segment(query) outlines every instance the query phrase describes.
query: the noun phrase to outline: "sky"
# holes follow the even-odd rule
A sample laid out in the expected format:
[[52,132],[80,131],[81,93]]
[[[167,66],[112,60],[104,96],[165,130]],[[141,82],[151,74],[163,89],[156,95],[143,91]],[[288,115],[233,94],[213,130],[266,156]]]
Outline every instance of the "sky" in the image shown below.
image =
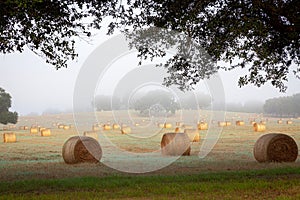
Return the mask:
[[[114,36],[107,36],[105,31],[99,31],[90,42],[76,40],[76,49],[79,55],[76,61],[71,61],[68,68],[64,68],[57,70],[52,66],[46,63],[43,59],[27,49],[22,53],[0,54],[0,87],[4,88],[12,97],[12,111],[16,111],[21,115],[25,115],[33,113],[40,114],[49,109],[63,111],[72,110],[73,104],[73,96],[75,84],[80,71],[93,52],[95,53],[97,48]],[[109,95],[117,90],[124,91],[124,85],[130,84],[133,79],[147,77],[148,82],[153,79],[157,87],[158,81],[163,78],[161,70],[153,68],[153,74],[149,68],[153,67],[155,63],[145,62],[142,67],[138,68],[137,64],[138,60],[134,52],[130,52],[112,61],[105,72],[98,80],[95,94],[102,94]],[[219,71],[224,89],[226,102],[244,102],[252,100],[264,102],[267,99],[275,97],[295,94],[300,92],[300,82],[291,73],[289,76],[288,88],[286,93],[280,93],[279,90],[270,85],[269,83],[259,88],[249,85],[239,88],[237,83],[240,75],[247,71],[238,69],[228,72]],[[196,88],[205,93],[211,92],[205,86],[205,80]],[[136,82],[135,88],[131,88],[131,90],[143,88],[143,82]],[[158,73],[159,79],[155,78]],[[158,70],[157,74],[154,70]],[[130,76],[133,72],[134,76]],[[97,55],[100,57],[104,55]],[[129,93],[135,91],[128,91]]]

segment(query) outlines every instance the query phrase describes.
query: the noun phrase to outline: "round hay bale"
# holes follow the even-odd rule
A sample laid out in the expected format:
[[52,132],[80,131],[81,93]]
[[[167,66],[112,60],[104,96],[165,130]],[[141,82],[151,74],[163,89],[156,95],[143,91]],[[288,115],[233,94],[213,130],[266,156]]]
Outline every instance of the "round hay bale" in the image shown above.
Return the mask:
[[277,124],[282,124],[282,120],[277,120]]
[[159,123],[156,125],[160,128],[164,128],[164,124],[160,123]]
[[129,127],[124,127],[121,129],[121,133],[124,134],[130,134],[131,132],[131,128]]
[[181,131],[181,133],[185,131],[180,127],[176,127],[175,129],[175,133],[180,133]]
[[93,138],[97,140],[98,140],[98,133],[94,131],[85,131],[83,134],[84,136]]
[[20,125],[19,130],[28,130],[29,129],[28,126],[21,126]]
[[64,126],[66,125],[61,124],[59,125],[58,126],[59,129],[64,129]]
[[236,126],[244,126],[245,124],[245,122],[240,120],[238,121],[236,121]]
[[164,128],[168,128],[166,129],[172,128],[172,124],[170,123],[165,123],[164,126]]
[[136,126],[140,126],[140,124],[138,123],[133,124]]
[[298,155],[298,148],[296,143],[293,138],[287,135],[279,133],[270,133],[272,134],[267,134],[260,137],[256,142],[254,148],[254,155],[255,159],[259,162],[293,162],[297,159]]
[[262,132],[266,130],[266,126],[263,124],[258,123],[254,123],[253,127],[255,132]]
[[200,135],[198,129],[185,129],[184,132],[189,138],[191,142],[199,142],[200,140]]
[[51,130],[49,129],[43,129],[41,132],[41,136],[46,137],[44,136],[48,137],[46,136],[51,136]]
[[74,136],[70,138],[64,143],[62,150],[62,155],[65,162],[65,163],[70,164],[74,164],[84,162],[95,163],[99,162],[102,156],[102,150],[100,144],[94,138],[83,136]]
[[41,127],[37,128],[39,129],[39,133],[40,132],[46,129],[47,128]]
[[219,127],[223,127],[226,126],[226,122],[220,122],[219,120],[218,125]]
[[71,127],[68,125],[64,125],[63,129],[65,130],[69,130]]
[[111,130],[111,126],[109,124],[105,124],[104,126],[103,124],[103,129],[104,131]]
[[190,140],[188,136],[184,133],[165,133],[162,138],[161,143],[161,149],[162,155],[169,155],[173,156],[190,155],[191,148],[190,145]]
[[93,125],[92,127],[92,131],[100,131],[100,127],[96,125]]
[[11,132],[12,133],[4,133],[3,136],[3,142],[6,143],[15,143],[16,141],[16,134]]
[[30,128],[30,133],[33,134],[37,134],[39,132],[38,129],[39,128]]
[[227,124],[224,126],[231,126],[231,122],[229,121],[224,122]]
[[113,124],[113,130],[119,130],[120,129],[120,125],[116,124]]
[[208,128],[208,124],[204,122],[200,122],[199,124],[198,122],[197,128],[198,126],[198,130],[207,130]]
[[291,124],[294,123],[290,120],[287,120],[286,123],[287,124]]

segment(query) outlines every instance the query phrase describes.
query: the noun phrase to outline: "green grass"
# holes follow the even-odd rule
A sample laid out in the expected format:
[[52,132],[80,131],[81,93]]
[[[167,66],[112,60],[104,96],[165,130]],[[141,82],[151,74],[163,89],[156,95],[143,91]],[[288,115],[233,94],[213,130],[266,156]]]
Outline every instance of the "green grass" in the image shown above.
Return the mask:
[[282,168],[280,169],[259,170],[232,172],[210,173],[202,173],[194,175],[179,175],[175,176],[155,175],[122,175],[99,178],[95,177],[76,178],[45,180],[32,180],[8,182],[0,182],[0,199],[121,199],[211,199],[300,199],[300,168]]

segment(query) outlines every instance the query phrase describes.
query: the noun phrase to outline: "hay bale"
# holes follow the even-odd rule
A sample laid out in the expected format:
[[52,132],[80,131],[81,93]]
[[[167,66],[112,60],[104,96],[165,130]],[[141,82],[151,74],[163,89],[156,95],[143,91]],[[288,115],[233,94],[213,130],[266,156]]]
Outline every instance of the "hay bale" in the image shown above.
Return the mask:
[[254,148],[254,155],[255,159],[259,162],[293,162],[297,159],[298,155],[298,148],[296,143],[293,138],[287,135],[279,133],[270,133],[272,134],[267,134],[260,137],[256,142]]
[[138,126],[140,126],[140,124],[138,123],[133,124],[137,127]]
[[198,129],[185,129],[184,132],[189,138],[191,142],[199,142],[200,140],[200,135]]
[[223,122],[219,121],[218,124],[219,127],[223,127],[226,126],[226,122],[221,121]]
[[122,127],[121,132],[121,134],[130,134],[131,132],[131,128],[129,127]]
[[266,130],[266,126],[263,124],[258,123],[254,123],[253,127],[255,132],[262,132]]
[[104,126],[103,124],[103,129],[104,131],[111,130],[111,126],[109,124],[105,124]]
[[224,122],[227,124],[224,126],[231,126],[231,122],[229,121]]
[[39,133],[40,132],[46,129],[47,128],[41,127],[37,128],[39,129]]
[[69,130],[71,127],[68,125],[64,125],[63,129],[65,130]]
[[39,131],[39,129],[34,127],[30,128],[30,133],[33,134],[37,134]]
[[3,136],[3,142],[6,143],[15,143],[16,141],[16,134],[11,132],[12,133],[4,133]]
[[97,125],[93,125],[92,127],[92,131],[100,131],[100,127]]
[[282,124],[282,120],[277,120],[277,124]]
[[245,122],[240,120],[239,120],[237,121],[236,122],[236,126],[244,126],[245,124]]
[[176,127],[175,129],[175,133],[176,133],[185,132],[183,131],[185,130],[180,127]]
[[162,138],[161,143],[161,149],[162,155],[169,155],[173,156],[190,155],[191,148],[190,145],[190,140],[188,136],[184,133],[165,133]]
[[66,125],[61,124],[59,125],[58,126],[59,129],[64,129],[64,126]]
[[119,130],[120,129],[120,125],[116,124],[113,124],[113,130]]
[[292,124],[293,123],[292,120],[288,120],[287,119],[286,124]]
[[166,129],[172,128],[172,124],[170,123],[165,123],[164,126],[164,128],[168,128]]
[[19,130],[28,130],[29,129],[28,126],[21,126],[20,125]]
[[62,150],[62,155],[65,162],[65,163],[70,164],[74,164],[84,162],[95,163],[99,162],[102,156],[102,150],[100,144],[94,138],[83,136],[74,136],[70,138],[64,143]]
[[160,123],[159,123],[156,125],[160,128],[164,128],[164,124]]
[[46,136],[51,136],[51,130],[49,129],[43,129],[41,132],[41,136],[46,137],[44,136],[48,137]]
[[84,136],[93,138],[97,140],[98,140],[98,133],[94,131],[85,131],[83,134]]
[[198,130],[207,130],[208,128],[208,124],[204,122],[201,122],[197,124]]

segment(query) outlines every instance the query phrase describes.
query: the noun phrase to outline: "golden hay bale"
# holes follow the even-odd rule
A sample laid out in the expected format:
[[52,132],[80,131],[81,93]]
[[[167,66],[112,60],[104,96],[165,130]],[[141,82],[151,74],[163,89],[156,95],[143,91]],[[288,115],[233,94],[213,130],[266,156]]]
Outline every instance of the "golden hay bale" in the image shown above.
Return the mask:
[[103,130],[107,131],[105,130],[111,130],[111,126],[109,124],[105,124],[104,126],[103,124]]
[[120,129],[120,125],[116,124],[113,124],[113,130],[119,130]]
[[176,127],[175,129],[175,133],[185,132],[184,131],[181,127],[180,127]]
[[164,124],[160,123],[159,123],[156,125],[160,128],[164,128]]
[[255,123],[253,126],[255,132],[262,132],[266,130],[266,126],[263,124]]
[[92,126],[92,131],[100,131],[100,127],[95,125]]
[[39,132],[38,129],[39,128],[32,128],[34,127],[30,128],[30,133],[33,134],[37,134]]
[[41,127],[38,128],[39,132],[40,132],[46,129],[47,128]]
[[231,122],[229,121],[224,122],[227,124],[224,126],[231,126]]
[[219,120],[218,125],[220,127],[226,126],[226,122],[222,122],[224,121],[220,122]]
[[74,136],[70,138],[64,143],[62,150],[62,154],[64,161],[68,164],[72,164],[84,162],[95,163],[99,162],[102,156],[102,150],[100,144],[94,138],[83,136]]
[[165,123],[164,126],[164,128],[172,128],[172,124],[170,123]]
[[6,143],[15,143],[16,141],[16,134],[11,132],[12,133],[4,133],[3,136],[3,142]]
[[66,125],[61,124],[59,125],[58,126],[59,129],[64,129],[64,126]]
[[28,130],[29,129],[28,126],[21,126],[20,125],[19,130]]
[[255,159],[259,162],[293,162],[297,159],[298,153],[298,148],[296,143],[293,138],[287,135],[279,133],[270,133],[272,134],[267,134],[260,137],[256,142],[254,148],[254,155]]
[[287,119],[286,124],[292,124],[294,122],[290,120],[288,120]]
[[94,131],[86,131],[82,134],[87,137],[91,137],[97,140],[98,140],[98,133]]
[[64,125],[63,129],[65,130],[69,130],[71,127],[68,125]]
[[200,140],[200,135],[198,129],[185,129],[184,132],[189,138],[191,142],[199,142]]
[[136,126],[140,126],[140,124],[138,123],[133,124]]
[[201,122],[197,124],[198,130],[207,130],[208,128],[208,124],[205,122]]
[[183,126],[183,123],[181,122],[176,122],[176,126],[179,127]]
[[191,148],[190,145],[190,140],[188,136],[184,133],[165,133],[162,138],[161,143],[161,149],[162,155],[180,156],[183,155],[190,155]]
[[121,132],[123,134],[130,134],[131,132],[131,128],[129,127],[122,127]]
[[277,124],[282,124],[282,120],[277,120]]
[[240,120],[238,120],[237,122],[236,120],[236,125],[239,126],[244,126],[245,124],[245,122]]
[[49,129],[43,129],[41,132],[41,136],[45,137],[46,136],[51,136],[51,130]]

